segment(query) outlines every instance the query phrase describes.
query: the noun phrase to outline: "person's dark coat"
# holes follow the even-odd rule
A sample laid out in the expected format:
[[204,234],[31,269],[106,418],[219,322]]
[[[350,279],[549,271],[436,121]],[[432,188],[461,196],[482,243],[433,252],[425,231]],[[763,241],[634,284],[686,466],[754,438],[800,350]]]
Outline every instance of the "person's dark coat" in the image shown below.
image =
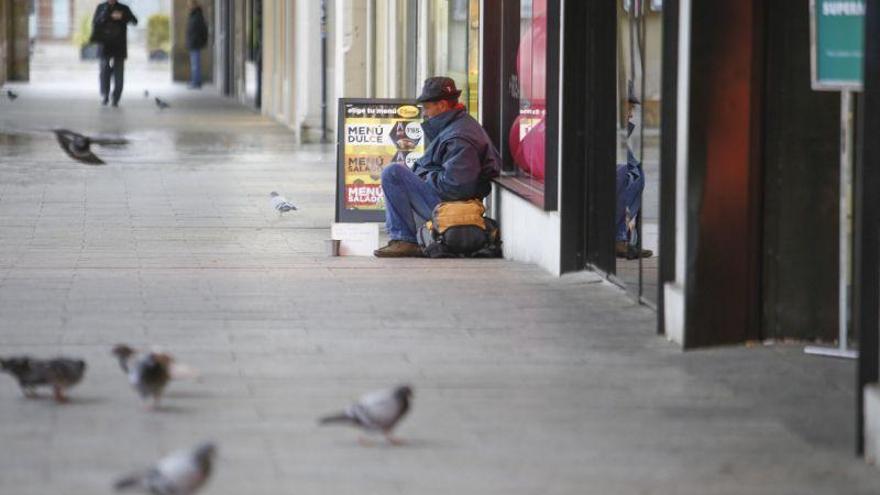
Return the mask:
[[[91,41],[100,45],[102,57],[118,57],[127,58],[127,24],[137,25],[137,19],[133,14],[129,7],[118,2],[112,5],[107,2],[103,2],[97,6],[93,17]],[[122,17],[118,20],[112,19],[112,13],[117,11],[122,13]]]
[[201,50],[207,45],[208,37],[208,27],[203,14],[201,7],[195,7],[190,12],[188,17],[186,33],[186,45],[188,50]]
[[501,160],[497,151],[486,133],[479,123],[467,113],[464,106],[460,105],[455,108],[429,119],[423,123],[423,129],[430,142],[423,157],[416,161],[413,171],[430,185],[444,201],[453,201],[487,197],[491,190],[491,179],[499,175],[501,168]]

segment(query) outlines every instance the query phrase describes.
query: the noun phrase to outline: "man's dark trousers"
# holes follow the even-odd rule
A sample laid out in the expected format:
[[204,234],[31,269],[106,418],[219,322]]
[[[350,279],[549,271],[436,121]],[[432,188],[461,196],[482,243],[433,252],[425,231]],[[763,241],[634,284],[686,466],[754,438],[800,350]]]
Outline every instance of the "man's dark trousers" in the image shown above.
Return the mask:
[[124,56],[102,56],[100,70],[100,85],[101,93],[105,101],[106,101],[110,92],[110,88],[111,72],[113,77],[114,83],[112,98],[113,103],[117,104],[120,100],[123,89],[124,77],[124,66],[125,60]]

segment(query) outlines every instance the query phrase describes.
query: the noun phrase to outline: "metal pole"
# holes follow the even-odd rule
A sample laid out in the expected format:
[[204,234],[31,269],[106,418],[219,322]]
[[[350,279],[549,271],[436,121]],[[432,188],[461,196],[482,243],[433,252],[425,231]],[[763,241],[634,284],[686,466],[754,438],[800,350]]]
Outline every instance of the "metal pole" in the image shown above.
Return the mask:
[[851,267],[852,227],[852,194],[853,116],[852,92],[844,89],[841,93],[840,192],[839,223],[839,312],[838,325],[839,329],[838,346],[834,348],[812,346],[804,348],[807,354],[854,359],[858,358],[858,351],[848,349],[848,334],[850,301]]

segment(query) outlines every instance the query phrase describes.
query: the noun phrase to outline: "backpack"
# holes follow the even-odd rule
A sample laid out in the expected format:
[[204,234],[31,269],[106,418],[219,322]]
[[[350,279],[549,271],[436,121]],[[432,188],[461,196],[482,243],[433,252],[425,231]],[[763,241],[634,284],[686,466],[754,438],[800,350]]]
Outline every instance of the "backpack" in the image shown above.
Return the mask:
[[417,236],[418,242],[424,254],[431,258],[453,258],[457,257],[488,258],[501,257],[501,243],[497,221],[484,216],[485,209],[481,201],[477,199],[442,202],[435,207],[430,220],[420,227]]

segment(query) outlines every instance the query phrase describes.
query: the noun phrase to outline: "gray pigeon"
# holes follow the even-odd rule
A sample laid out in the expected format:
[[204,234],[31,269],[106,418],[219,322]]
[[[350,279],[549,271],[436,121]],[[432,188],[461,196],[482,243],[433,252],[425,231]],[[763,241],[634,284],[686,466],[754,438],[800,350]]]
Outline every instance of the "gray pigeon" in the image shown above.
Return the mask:
[[7,90],[6,93],[7,96],[10,101],[13,101],[17,99],[18,97],[18,95],[11,90]]
[[165,109],[170,108],[170,104],[162,100],[158,97],[155,97],[155,101],[156,105],[160,110],[164,110]]
[[101,165],[105,163],[91,151],[91,145],[114,146],[124,145],[129,142],[124,139],[96,138],[87,136],[65,129],[53,129],[59,144],[64,152],[72,158],[83,163],[94,165]]
[[274,191],[270,193],[270,202],[273,208],[280,213],[284,213],[297,210],[296,206],[291,203]]
[[205,484],[211,473],[213,460],[216,454],[216,446],[212,443],[208,442],[200,445],[191,451],[180,451],[172,454],[160,460],[153,466],[143,471],[131,474],[115,482],[114,487],[116,491],[131,490],[136,490],[154,495],[190,495],[195,493]]
[[144,400],[152,397],[152,405],[154,409],[158,408],[160,399],[164,389],[172,377],[171,367],[174,359],[168,354],[159,352],[139,353],[125,344],[119,344],[113,348],[113,353],[118,358],[120,366],[126,373],[131,384]]
[[0,369],[14,376],[18,381],[23,393],[27,397],[36,397],[35,386],[49,386],[53,388],[54,397],[57,402],[67,402],[64,391],[80,382],[83,377],[86,368],[86,364],[83,360],[66,358],[61,357],[47,360],[36,359],[28,356],[16,356],[0,360]]
[[413,395],[413,389],[406,384],[389,389],[377,391],[364,395],[359,401],[345,409],[343,412],[321,418],[320,424],[350,424],[370,432],[380,432],[392,444],[396,445],[403,443],[390,434],[400,420],[408,413]]

